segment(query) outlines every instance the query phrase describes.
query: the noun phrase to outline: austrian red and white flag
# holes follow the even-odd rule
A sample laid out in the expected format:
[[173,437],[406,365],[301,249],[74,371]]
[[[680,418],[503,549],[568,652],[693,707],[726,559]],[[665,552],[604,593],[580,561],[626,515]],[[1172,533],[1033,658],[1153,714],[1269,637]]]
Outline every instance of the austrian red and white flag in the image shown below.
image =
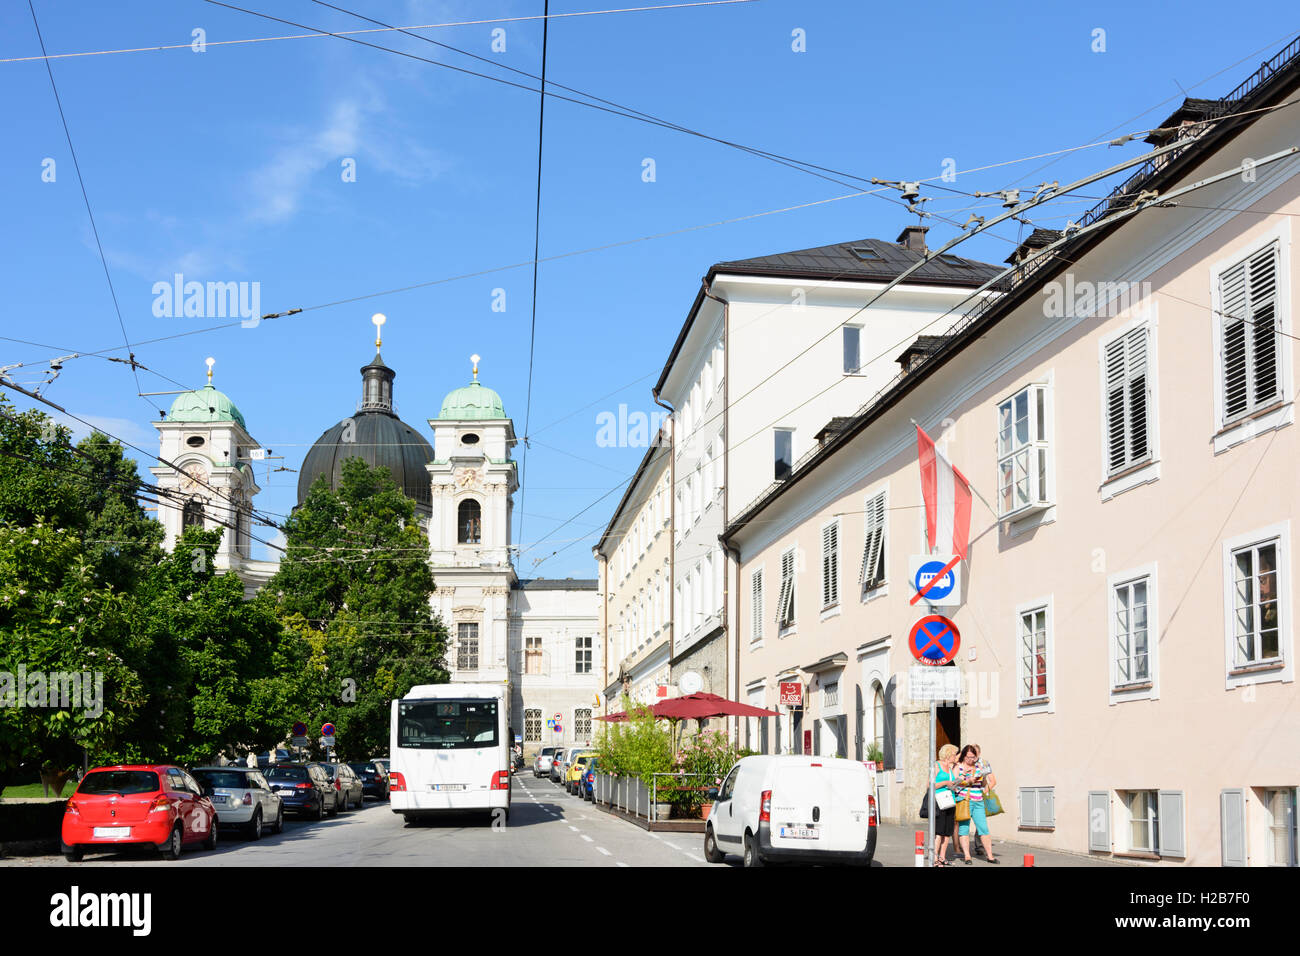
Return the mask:
[[938,547],[965,559],[967,555],[972,504],[972,494],[969,482],[938,450],[934,442],[918,424],[917,433],[922,492],[926,510],[928,544],[931,549]]

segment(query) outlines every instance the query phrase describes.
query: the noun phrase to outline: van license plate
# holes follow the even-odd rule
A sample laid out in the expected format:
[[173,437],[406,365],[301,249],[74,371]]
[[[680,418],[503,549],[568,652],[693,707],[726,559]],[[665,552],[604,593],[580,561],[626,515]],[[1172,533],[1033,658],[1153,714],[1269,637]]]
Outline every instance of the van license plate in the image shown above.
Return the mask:
[[787,839],[819,839],[819,832],[817,828],[800,827],[780,827],[780,837]]
[[430,786],[431,790],[438,791],[462,791],[466,789],[465,784],[432,784]]
[[93,831],[94,838],[122,838],[130,836],[131,827],[95,827]]

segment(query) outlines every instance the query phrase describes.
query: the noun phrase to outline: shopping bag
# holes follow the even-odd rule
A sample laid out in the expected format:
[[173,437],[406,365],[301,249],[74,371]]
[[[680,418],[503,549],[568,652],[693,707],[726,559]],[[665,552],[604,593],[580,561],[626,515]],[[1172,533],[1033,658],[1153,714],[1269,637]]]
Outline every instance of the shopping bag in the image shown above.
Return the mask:
[[985,812],[986,816],[994,816],[1004,812],[1003,807],[999,798],[994,790],[990,789],[986,795],[984,801]]

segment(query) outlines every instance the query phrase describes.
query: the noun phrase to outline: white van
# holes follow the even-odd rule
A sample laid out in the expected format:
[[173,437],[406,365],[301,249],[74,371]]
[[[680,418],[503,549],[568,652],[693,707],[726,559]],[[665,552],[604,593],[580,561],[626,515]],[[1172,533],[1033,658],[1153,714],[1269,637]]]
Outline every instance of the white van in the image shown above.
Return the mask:
[[868,866],[873,859],[877,838],[878,815],[870,775],[863,763],[842,758],[787,755],[783,756],[751,756],[740,760],[715,792],[705,831],[705,857],[712,863],[721,863],[728,852],[741,853],[747,868],[771,862],[843,863]]

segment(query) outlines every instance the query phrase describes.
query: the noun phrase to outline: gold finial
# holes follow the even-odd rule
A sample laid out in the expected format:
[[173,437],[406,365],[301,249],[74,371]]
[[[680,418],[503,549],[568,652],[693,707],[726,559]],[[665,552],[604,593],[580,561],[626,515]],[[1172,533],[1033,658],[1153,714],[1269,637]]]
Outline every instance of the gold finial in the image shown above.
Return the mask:
[[381,327],[386,323],[386,316],[381,313],[377,313],[372,316],[371,322],[376,326],[376,338],[375,345],[378,351],[382,343],[381,340]]
[[212,357],[208,357],[205,361],[207,366],[207,383],[211,387],[213,374],[212,369],[216,360]]
[[478,364],[480,360],[480,355],[474,354],[470,357],[473,364],[473,380],[477,383],[478,368]]

